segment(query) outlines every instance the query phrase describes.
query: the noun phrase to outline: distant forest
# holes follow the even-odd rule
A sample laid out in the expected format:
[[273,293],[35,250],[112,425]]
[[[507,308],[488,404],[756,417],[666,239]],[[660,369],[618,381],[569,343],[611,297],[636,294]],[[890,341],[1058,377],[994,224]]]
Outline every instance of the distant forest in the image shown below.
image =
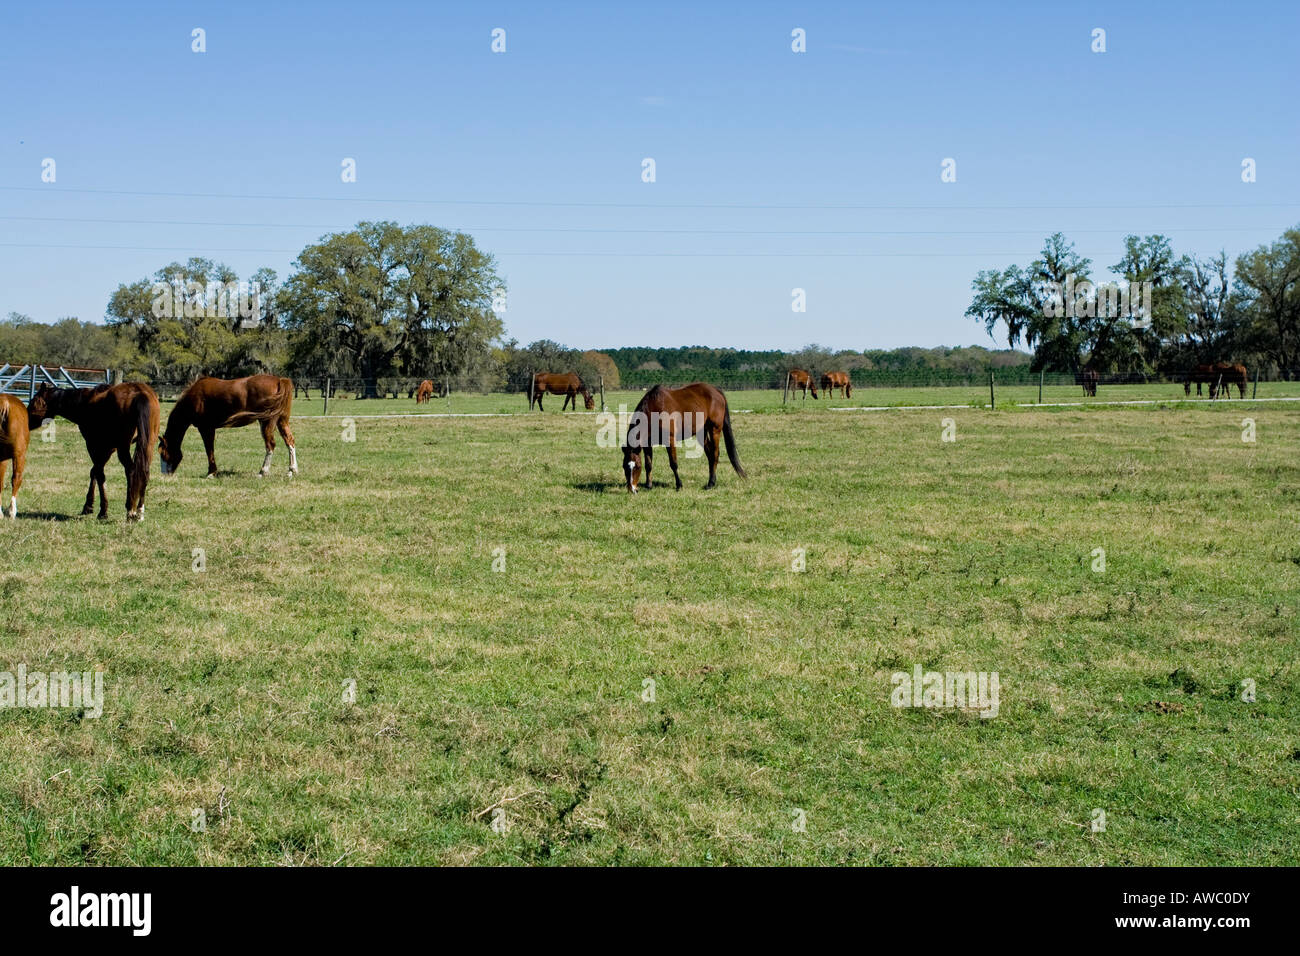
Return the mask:
[[743,350],[699,347],[660,348],[638,347],[601,349],[619,368],[624,386],[677,383],[687,379],[701,379],[735,386],[780,387],[789,368],[801,368],[817,376],[826,371],[847,371],[857,384],[940,384],[969,381],[997,371],[999,379],[1010,381],[1029,380],[1032,355],[1013,349],[992,350],[981,346],[880,349],[834,351],[817,345],[810,345],[796,352]]
[[[833,351],[814,344],[795,352],[746,350],[692,346],[672,348],[630,347],[582,351],[546,339],[522,347],[512,340],[491,349],[476,369],[477,375],[455,382],[460,389],[525,391],[532,371],[576,371],[594,384],[602,378],[607,388],[646,386],[704,380],[735,387],[780,387],[789,368],[802,368],[816,375],[829,370],[849,371],[858,384],[939,384],[983,378],[992,370],[1006,383],[1030,379],[1031,354],[1013,349],[989,349],[980,346]],[[121,368],[129,377],[174,384],[189,380],[207,369],[187,367],[150,367],[141,360],[133,339],[109,326],[67,318],[48,324],[12,312],[0,322],[0,363]],[[247,368],[212,368],[213,375],[237,375],[259,370],[264,363],[250,362]],[[380,381],[391,388],[405,377],[391,373]],[[302,378],[311,377],[305,369],[289,368],[287,373]]]

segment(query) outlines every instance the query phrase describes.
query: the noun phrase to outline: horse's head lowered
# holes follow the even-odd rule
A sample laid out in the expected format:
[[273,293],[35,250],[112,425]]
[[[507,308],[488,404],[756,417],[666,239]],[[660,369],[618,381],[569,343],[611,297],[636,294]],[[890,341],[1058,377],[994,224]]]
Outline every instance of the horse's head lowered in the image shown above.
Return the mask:
[[29,428],[33,430],[40,428],[45,419],[52,417],[57,414],[58,398],[58,391],[47,384],[43,384],[27,405]]
[[588,388],[584,386],[581,390],[581,392],[584,398],[585,408],[590,411],[595,409],[594,399],[592,394]]
[[159,437],[159,457],[163,474],[171,474],[177,470],[181,462],[183,456],[179,441],[174,446],[169,443],[165,434]]
[[641,474],[642,462],[641,451],[626,445],[622,447],[623,455],[623,466],[626,488],[631,493],[637,493]]

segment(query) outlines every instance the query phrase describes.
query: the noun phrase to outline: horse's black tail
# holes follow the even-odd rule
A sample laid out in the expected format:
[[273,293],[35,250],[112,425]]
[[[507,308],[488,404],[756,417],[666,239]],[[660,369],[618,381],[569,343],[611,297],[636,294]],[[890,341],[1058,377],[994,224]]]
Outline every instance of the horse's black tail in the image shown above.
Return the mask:
[[729,405],[724,410],[723,435],[728,457],[736,473],[743,478],[747,478],[747,474],[741,465],[738,456],[731,424]]
[[153,446],[157,440],[157,424],[149,394],[140,392],[132,402],[132,409],[136,418],[136,448],[133,457],[131,475],[131,487],[128,492],[128,502],[134,502],[138,508],[142,502],[149,477]]

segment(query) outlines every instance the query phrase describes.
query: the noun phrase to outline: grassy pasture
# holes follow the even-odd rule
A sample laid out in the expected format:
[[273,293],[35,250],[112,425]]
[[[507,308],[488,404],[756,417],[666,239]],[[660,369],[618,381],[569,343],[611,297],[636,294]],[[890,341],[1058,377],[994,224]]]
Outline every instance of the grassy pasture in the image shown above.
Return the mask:
[[[831,413],[828,404],[979,404],[978,389],[860,390],[854,398],[779,410],[780,393],[734,392],[736,437],[749,482],[722,466],[717,490],[703,493],[704,462],[683,459],[684,491],[622,492],[618,451],[596,447],[593,416],[554,413],[508,418],[360,418],[416,409],[408,400],[331,402],[331,415],[355,415],[355,441],[313,400],[294,403],[302,477],[288,481],[281,446],[272,478],[256,479],[261,439],[253,427],[218,434],[219,478],[204,480],[201,443],[191,432],[181,473],[152,479],[143,525],[125,526],[121,469],[109,467],[110,522],[78,517],[90,467],[74,426],[60,420],[54,443],[34,442],[0,581],[6,626],[0,670],[105,670],[106,705],[99,720],[67,710],[0,710],[0,864],[947,864],[1297,864],[1300,815],[1300,402],[1004,410],[970,409]],[[1000,715],[890,706],[891,673],[924,669],[1000,672]],[[453,396],[433,412],[520,412],[519,396]],[[1102,388],[1098,399],[1181,399],[1177,386]],[[1296,394],[1295,386],[1261,384],[1260,397]],[[954,418],[957,441],[941,442],[940,418]],[[1242,418],[1256,420],[1257,442],[1242,442]],[[797,547],[807,548],[806,572],[790,570]],[[1094,807],[1106,811],[1105,832],[1090,829]],[[1243,679],[1256,681],[1256,702],[1241,700]],[[1106,549],[1106,571],[1093,571],[1093,549]]]
[[[851,398],[821,396],[818,400],[792,396],[783,409],[780,390],[737,390],[727,392],[732,409],[752,411],[814,411],[830,408],[948,405],[986,408],[989,402],[988,385],[968,387],[908,387],[856,388]],[[516,414],[529,411],[526,394],[452,394],[418,406],[408,399],[331,399],[330,415],[366,415],[404,413],[465,414]],[[1180,384],[1101,386],[1096,399],[1085,399],[1079,386],[1044,386],[1043,403],[1111,403],[1131,401],[1176,403],[1186,401]],[[995,394],[998,409],[1038,402],[1038,386],[997,386]],[[1300,382],[1259,382],[1258,399],[1300,398]],[[607,406],[615,410],[621,402],[633,409],[644,391],[638,390],[607,390],[605,397]],[[312,399],[295,399],[295,415],[320,414],[325,410],[317,389],[312,391]],[[544,396],[545,413],[558,412],[564,403],[563,396]],[[1189,403],[1210,404],[1207,391],[1199,400],[1193,391]],[[1230,402],[1239,402],[1236,390]]]

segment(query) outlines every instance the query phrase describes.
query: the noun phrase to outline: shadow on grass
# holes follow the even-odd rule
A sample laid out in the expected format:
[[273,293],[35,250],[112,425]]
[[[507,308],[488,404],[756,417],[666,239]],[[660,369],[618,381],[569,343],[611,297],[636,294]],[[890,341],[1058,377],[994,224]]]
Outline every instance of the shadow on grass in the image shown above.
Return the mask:
[[610,480],[589,480],[591,481],[576,482],[571,486],[575,489],[581,491],[598,494],[614,491],[620,491],[624,489],[624,483]]
[[44,512],[30,512],[20,511],[17,518],[24,519],[29,519],[49,521],[66,521],[77,520],[86,517],[79,514],[73,515]]

